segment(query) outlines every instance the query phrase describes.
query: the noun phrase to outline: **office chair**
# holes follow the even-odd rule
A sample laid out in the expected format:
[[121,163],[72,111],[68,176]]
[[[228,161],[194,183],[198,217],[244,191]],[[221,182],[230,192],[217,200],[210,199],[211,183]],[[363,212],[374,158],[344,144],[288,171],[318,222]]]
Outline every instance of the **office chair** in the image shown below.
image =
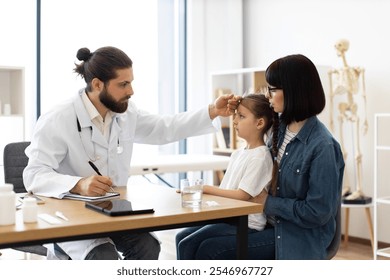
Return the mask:
[[[27,192],[24,185],[23,180],[23,171],[26,166],[28,162],[28,158],[24,152],[27,146],[29,146],[30,142],[14,142],[6,145],[4,149],[4,175],[5,183],[9,183],[13,184],[15,193],[20,193]],[[34,246],[27,246],[12,248],[13,249],[21,251],[28,253],[31,253],[43,256],[47,256],[47,248],[42,245],[36,245]]]
[[[28,158],[25,153],[25,149],[30,145],[30,142],[20,142],[10,143],[5,146],[4,151],[4,175],[5,183],[9,183],[13,184],[15,193],[20,193],[27,192],[24,185],[23,178],[23,169],[27,166],[28,162]],[[27,253],[31,253],[43,256],[47,256],[47,248],[42,245],[34,245],[32,246],[24,246],[20,247],[12,248],[13,249]],[[66,254],[57,246],[57,250],[62,254]]]
[[331,259],[336,255],[340,245],[341,239],[341,202],[338,209],[338,210],[336,214],[336,229],[334,237],[330,245],[328,246],[327,251],[327,259]]

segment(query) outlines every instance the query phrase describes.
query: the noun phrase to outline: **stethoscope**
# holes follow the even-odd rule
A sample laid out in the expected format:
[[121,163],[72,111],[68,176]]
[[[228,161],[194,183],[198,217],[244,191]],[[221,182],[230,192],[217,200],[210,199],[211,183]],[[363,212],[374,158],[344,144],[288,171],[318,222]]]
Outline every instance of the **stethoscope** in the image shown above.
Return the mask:
[[[96,155],[95,144],[93,144],[93,152],[94,156],[92,158],[89,154],[86,149],[81,131],[81,126],[78,118],[76,115],[77,124],[77,128],[79,133],[81,144],[82,142],[83,149],[90,161],[95,162],[95,161],[100,159],[100,157]],[[117,154],[122,154],[123,152],[123,147],[120,143],[119,137],[118,136],[117,145]],[[91,125],[90,128],[92,134],[93,128]]]

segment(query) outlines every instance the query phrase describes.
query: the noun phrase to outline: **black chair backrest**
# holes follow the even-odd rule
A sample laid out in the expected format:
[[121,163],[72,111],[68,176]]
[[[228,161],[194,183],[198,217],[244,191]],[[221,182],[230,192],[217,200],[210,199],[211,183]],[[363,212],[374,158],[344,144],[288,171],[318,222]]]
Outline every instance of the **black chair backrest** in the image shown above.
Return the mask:
[[30,142],[24,141],[26,142],[20,142],[10,143],[5,146],[4,151],[4,175],[5,183],[10,183],[14,185],[14,191],[17,193],[26,192],[26,190],[23,181],[23,169],[27,166],[28,162],[28,158],[25,153],[26,147],[30,145]]

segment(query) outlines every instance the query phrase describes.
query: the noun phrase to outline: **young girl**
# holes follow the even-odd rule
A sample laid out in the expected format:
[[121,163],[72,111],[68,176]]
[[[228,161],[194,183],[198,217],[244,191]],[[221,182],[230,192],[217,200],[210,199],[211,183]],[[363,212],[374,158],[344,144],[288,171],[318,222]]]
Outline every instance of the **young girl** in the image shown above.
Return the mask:
[[[210,186],[205,185],[203,189],[204,193],[227,197],[235,199],[248,200],[258,195],[265,186],[270,182],[272,175],[272,158],[269,149],[265,144],[265,136],[267,132],[271,127],[273,122],[273,111],[268,100],[264,95],[258,94],[251,94],[241,99],[240,104],[237,109],[233,123],[239,137],[243,138],[246,142],[246,146],[233,152],[228,166],[220,187]],[[193,227],[185,229],[177,234],[176,239],[177,255],[177,259],[204,259],[203,255],[198,253],[206,248],[208,255],[215,253],[218,254],[218,248],[213,247],[213,242],[208,242],[213,238],[217,238],[223,236],[231,241],[228,248],[224,248],[225,252],[230,252],[234,258],[236,251],[236,227],[228,224],[214,224],[201,227]],[[264,214],[259,213],[249,215],[248,224],[248,257],[253,259],[257,250],[257,244],[252,242],[251,235],[257,231],[261,231],[265,227],[266,221]]]

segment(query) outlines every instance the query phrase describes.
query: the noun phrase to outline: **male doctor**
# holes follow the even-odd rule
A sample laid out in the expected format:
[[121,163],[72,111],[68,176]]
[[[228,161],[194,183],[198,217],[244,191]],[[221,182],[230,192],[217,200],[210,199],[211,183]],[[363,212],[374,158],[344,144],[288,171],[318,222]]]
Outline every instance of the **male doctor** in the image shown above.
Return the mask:
[[[236,98],[232,95],[219,98],[206,108],[191,112],[186,112],[171,116],[157,116],[137,109],[134,103],[129,100],[134,93],[132,86],[133,76],[132,61],[124,52],[114,47],[103,47],[92,53],[86,48],[81,48],[76,55],[81,64],[76,64],[75,71],[86,81],[86,88],[81,90],[72,102],[63,105],[49,113],[41,116],[37,122],[30,145],[26,150],[29,161],[23,175],[25,185],[28,191],[44,196],[62,198],[66,192],[92,196],[104,195],[113,185],[120,186],[127,185],[129,171],[133,147],[133,143],[154,144],[164,144],[192,136],[215,132],[220,122],[212,123],[217,116],[230,116],[237,106]],[[109,236],[105,238],[58,243],[59,247],[72,259],[118,259],[120,251],[124,259],[158,259],[160,243],[148,233],[140,234],[129,233],[122,236]],[[97,175],[88,162],[92,161],[104,176]]]

